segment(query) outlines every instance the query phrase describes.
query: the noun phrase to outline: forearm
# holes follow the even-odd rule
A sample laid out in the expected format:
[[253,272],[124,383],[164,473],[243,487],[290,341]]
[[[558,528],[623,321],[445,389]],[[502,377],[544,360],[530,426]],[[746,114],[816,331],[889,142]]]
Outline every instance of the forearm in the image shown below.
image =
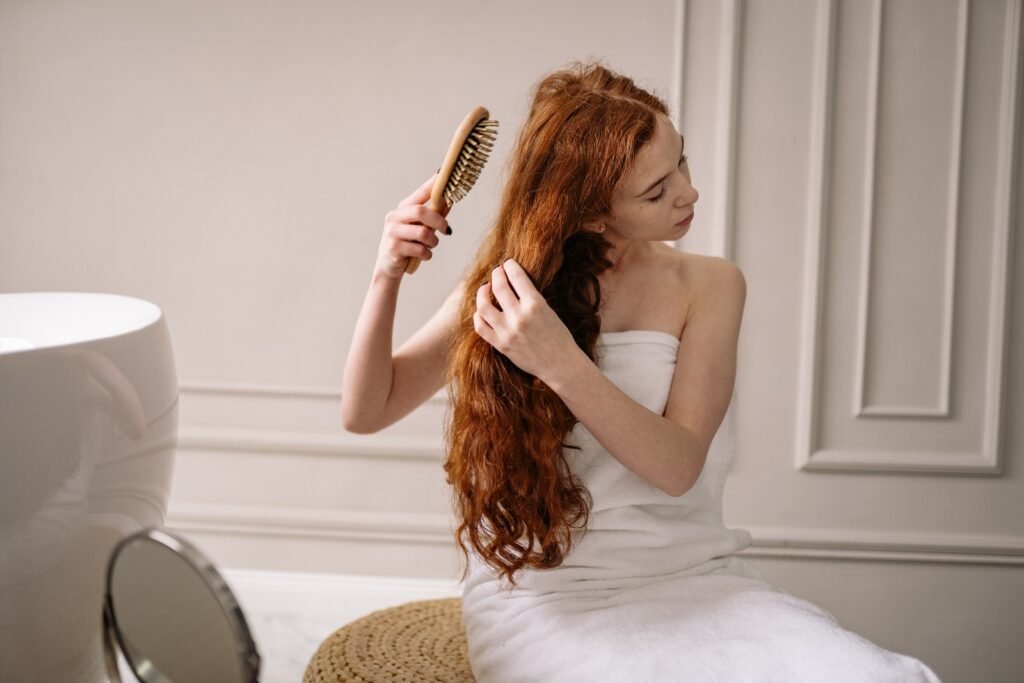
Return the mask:
[[374,422],[383,412],[389,398],[393,377],[392,350],[393,330],[400,280],[382,275],[375,269],[356,324],[345,366],[341,399],[341,411],[343,423],[349,431],[372,431]]
[[571,364],[548,384],[605,449],[627,468],[642,478],[670,495],[682,495],[695,483],[703,466],[706,454],[694,435],[683,426],[651,411],[631,398],[603,374],[599,368],[581,351],[579,360]]

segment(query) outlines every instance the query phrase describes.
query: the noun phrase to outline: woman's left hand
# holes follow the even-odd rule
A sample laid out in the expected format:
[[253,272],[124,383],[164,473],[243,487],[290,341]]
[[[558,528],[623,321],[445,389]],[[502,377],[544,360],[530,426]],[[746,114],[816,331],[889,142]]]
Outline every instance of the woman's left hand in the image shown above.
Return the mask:
[[[513,259],[509,259],[491,271],[491,281],[478,288],[476,296],[477,310],[473,315],[474,327],[478,334],[521,369],[547,383],[553,371],[567,368],[582,353],[569,330],[534,286],[527,272]],[[491,302],[492,291],[501,310]]]

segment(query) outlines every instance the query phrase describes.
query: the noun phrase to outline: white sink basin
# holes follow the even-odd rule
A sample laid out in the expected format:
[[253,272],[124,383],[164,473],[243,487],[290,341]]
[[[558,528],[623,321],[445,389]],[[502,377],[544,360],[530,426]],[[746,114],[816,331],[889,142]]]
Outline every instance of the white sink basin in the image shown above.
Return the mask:
[[0,681],[104,681],[100,625],[105,566],[110,550],[119,539],[141,528],[163,526],[168,501],[177,434],[177,382],[170,336],[160,308],[148,302],[118,295],[70,292],[0,294]]
[[158,307],[147,301],[118,295],[75,292],[0,294],[0,353],[17,350],[18,344],[27,344],[29,348],[41,348],[80,343],[124,335],[158,322],[163,314]]

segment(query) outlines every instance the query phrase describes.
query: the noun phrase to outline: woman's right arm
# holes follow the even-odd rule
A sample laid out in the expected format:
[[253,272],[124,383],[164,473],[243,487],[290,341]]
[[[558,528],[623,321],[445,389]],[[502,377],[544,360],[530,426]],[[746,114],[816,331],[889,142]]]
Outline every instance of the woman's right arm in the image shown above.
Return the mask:
[[436,174],[385,216],[385,229],[368,291],[357,321],[344,372],[341,401],[341,419],[346,431],[363,434],[377,432],[402,418],[439,390],[444,384],[445,362],[444,354],[461,298],[462,284],[455,288],[434,316],[392,356],[392,337],[398,291],[409,257],[417,257],[427,262],[432,256],[431,249],[440,242],[434,231],[444,233],[447,227],[445,216],[426,206]]

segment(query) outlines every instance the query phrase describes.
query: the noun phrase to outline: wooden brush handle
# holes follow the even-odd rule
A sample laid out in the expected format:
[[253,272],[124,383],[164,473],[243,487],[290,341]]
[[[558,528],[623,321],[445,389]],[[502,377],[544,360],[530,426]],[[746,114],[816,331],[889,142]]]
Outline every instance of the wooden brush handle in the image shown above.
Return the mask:
[[[446,215],[448,207],[445,202],[443,196],[444,183],[435,182],[430,198],[427,203],[428,208]],[[415,257],[409,257],[405,271],[408,275],[417,270],[422,259]]]
[[[455,168],[463,147],[471,132],[478,122],[489,117],[488,109],[478,105],[467,115],[453,136],[446,155],[434,184],[427,206],[445,216],[450,209],[444,198],[444,190]],[[417,257],[410,257],[405,270],[408,274],[415,272],[419,266],[421,260]]]

